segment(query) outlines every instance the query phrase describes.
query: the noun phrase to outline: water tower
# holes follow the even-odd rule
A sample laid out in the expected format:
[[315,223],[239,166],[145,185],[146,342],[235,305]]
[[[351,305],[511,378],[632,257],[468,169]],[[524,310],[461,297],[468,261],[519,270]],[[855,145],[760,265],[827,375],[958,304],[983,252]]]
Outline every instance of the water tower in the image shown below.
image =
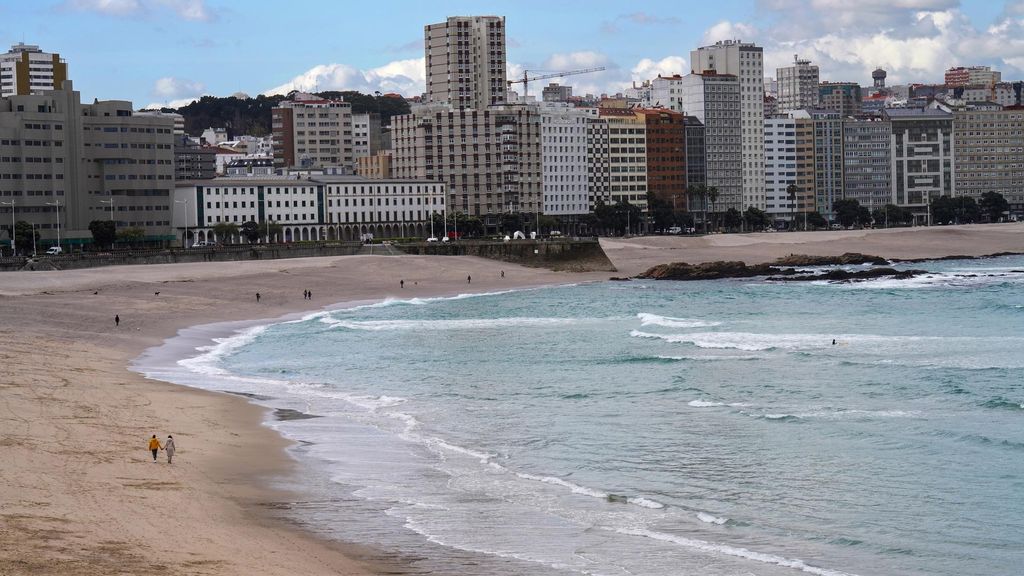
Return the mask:
[[886,71],[880,68],[876,68],[872,73],[873,83],[875,88],[880,90],[885,88],[885,79],[887,75]]

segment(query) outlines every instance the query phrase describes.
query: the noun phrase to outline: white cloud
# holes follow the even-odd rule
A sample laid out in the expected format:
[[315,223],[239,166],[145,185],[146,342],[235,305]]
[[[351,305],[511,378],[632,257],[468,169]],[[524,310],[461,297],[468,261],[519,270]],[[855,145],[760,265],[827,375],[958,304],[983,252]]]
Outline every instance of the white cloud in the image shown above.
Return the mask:
[[195,101],[200,99],[200,97],[195,97],[183,98],[160,102],[151,102],[143,108],[148,110],[152,109],[169,108],[177,109],[188,105]]
[[702,39],[702,46],[711,45],[718,41],[727,40],[741,40],[749,42],[754,40],[758,35],[758,31],[755,26],[741,22],[733,22],[723,20],[710,27],[705,33]]
[[205,91],[205,87],[204,83],[172,77],[163,77],[156,81],[152,90],[152,95],[158,98],[167,99],[179,99],[184,97],[201,95]]
[[206,4],[206,0],[68,0],[63,4],[64,8],[77,11],[93,12],[104,15],[123,17],[151,15],[168,9],[182,19],[197,21],[209,21],[214,19],[214,14]]
[[395,92],[410,96],[422,93],[425,88],[425,63],[423,58],[392,61],[380,67],[364,70],[345,64],[336,63],[317,65],[280,85],[265,91],[265,95],[286,94],[292,90],[309,91],[340,90],[354,90],[369,94],[375,91],[388,92]]
[[658,76],[671,76],[676,74],[685,75],[690,73],[690,68],[686,58],[679,56],[668,56],[659,60],[653,60],[649,58],[641,59],[631,70],[632,80],[640,81],[653,79]]

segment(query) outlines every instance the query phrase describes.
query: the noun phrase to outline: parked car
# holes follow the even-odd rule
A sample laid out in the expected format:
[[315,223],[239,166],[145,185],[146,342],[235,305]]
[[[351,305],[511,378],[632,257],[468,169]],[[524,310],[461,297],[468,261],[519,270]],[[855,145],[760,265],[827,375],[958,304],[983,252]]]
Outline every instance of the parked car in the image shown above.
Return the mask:
[[677,235],[682,233],[682,228],[678,226],[672,226],[667,229],[667,233],[670,234]]
[[197,241],[191,246],[194,248],[213,246],[213,243],[206,241]]
[[63,251],[62,247],[58,246],[51,246],[46,252],[47,255],[59,255],[63,253]]
[[438,242],[438,238],[432,236],[426,239],[427,242]]

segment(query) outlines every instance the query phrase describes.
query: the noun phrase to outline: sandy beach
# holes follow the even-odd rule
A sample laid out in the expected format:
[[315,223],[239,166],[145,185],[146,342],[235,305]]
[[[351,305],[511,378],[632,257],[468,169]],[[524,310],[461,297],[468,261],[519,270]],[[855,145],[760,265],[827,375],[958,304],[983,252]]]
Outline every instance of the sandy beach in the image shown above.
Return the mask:
[[[413,572],[407,560],[379,550],[320,540],[268,514],[267,510],[296,496],[267,488],[268,480],[292,473],[294,466],[284,450],[286,442],[262,424],[264,410],[235,395],[210,393],[145,379],[127,368],[133,359],[186,327],[225,321],[268,319],[333,305],[395,297],[423,297],[605,279],[639,273],[652,265],[675,261],[741,260],[752,264],[791,254],[833,255],[851,251],[903,259],[1024,251],[1024,223],[882,230],[615,239],[601,241],[619,273],[559,273],[469,257],[359,256],[267,261],[114,267],[62,272],[0,273],[0,323],[5,337],[0,347],[0,540],[0,574],[389,574]],[[145,444],[151,435],[174,435],[178,451],[171,466],[162,452],[154,464]],[[313,301],[303,300],[303,290],[312,290]]]

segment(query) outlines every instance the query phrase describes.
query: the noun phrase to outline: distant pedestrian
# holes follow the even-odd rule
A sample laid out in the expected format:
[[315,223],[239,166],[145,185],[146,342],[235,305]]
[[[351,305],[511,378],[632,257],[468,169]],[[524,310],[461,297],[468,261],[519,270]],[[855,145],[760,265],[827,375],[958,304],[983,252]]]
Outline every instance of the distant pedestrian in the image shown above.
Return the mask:
[[148,445],[149,449],[152,453],[153,460],[154,464],[157,460],[158,451],[163,448],[160,443],[155,434],[154,434],[149,441]]
[[832,343],[833,346],[837,344],[837,342],[835,338],[834,340],[833,338]]
[[259,292],[257,292],[256,295],[256,299],[257,303],[259,303],[261,298],[261,296]]
[[168,436],[164,444],[164,450],[166,451],[168,464],[171,464],[175,451],[175,444],[172,435],[168,435]]
[[505,273],[503,269],[500,274],[500,277],[503,278],[505,277]]
[[309,299],[309,295],[308,290],[304,290],[303,294],[304,300],[308,300]]
[[311,291],[307,291],[307,298],[310,300],[312,300],[312,293]]
[[404,288],[404,279],[400,280],[400,286],[403,290]]
[[115,319],[114,317],[116,327],[119,326],[120,320],[119,315],[115,315]]
[[471,275],[468,275],[467,278],[467,284],[471,284]]

